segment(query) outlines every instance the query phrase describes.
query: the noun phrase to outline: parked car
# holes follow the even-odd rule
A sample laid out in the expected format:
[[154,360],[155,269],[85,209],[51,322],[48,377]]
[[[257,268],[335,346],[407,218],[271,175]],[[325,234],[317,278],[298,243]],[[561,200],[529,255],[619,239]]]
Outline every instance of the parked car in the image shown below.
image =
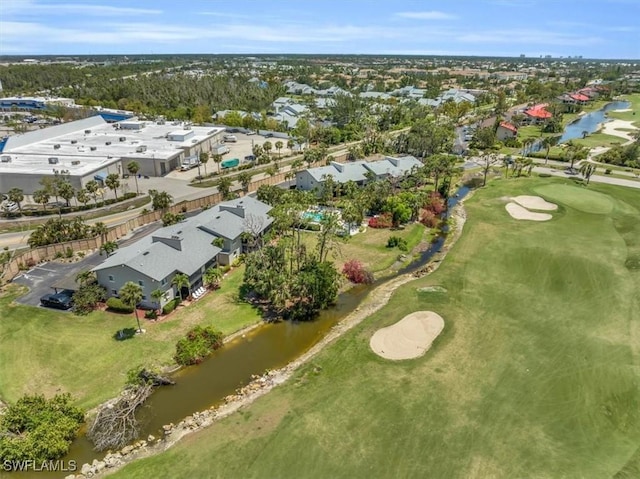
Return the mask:
[[237,137],[234,135],[224,135],[223,139],[224,139],[225,142],[233,142],[233,143],[237,142]]
[[66,310],[70,309],[73,305],[72,295],[66,292],[60,292],[62,293],[50,294],[45,295],[40,298],[40,302],[42,306],[52,308]]
[[256,159],[255,155],[248,155],[244,157],[244,159],[245,161],[250,162],[257,160]]

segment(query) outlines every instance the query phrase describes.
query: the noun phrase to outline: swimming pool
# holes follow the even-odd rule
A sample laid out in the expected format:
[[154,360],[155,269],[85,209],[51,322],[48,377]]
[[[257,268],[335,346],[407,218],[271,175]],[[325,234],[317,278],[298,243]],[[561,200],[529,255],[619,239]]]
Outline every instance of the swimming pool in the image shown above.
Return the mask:
[[321,212],[313,211],[305,211],[302,215],[304,219],[306,219],[315,222],[321,222],[324,217],[324,216]]

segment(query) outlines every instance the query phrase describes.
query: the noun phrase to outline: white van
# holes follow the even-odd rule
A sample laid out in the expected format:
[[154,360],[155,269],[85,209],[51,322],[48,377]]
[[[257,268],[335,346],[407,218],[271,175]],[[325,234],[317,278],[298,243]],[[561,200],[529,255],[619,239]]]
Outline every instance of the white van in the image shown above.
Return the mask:
[[233,143],[237,142],[237,137],[234,135],[224,135],[224,141],[227,142],[233,142]]

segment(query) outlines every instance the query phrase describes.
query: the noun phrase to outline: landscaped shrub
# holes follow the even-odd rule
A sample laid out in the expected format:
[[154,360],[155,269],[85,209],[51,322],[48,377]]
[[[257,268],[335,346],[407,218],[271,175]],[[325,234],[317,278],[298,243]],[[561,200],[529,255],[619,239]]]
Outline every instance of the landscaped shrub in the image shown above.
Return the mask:
[[65,251],[65,257],[68,258],[72,258],[74,253],[73,249],[71,247],[67,247]]
[[432,192],[429,196],[425,208],[433,213],[437,216],[443,213],[446,209],[446,202],[440,194],[436,192]]
[[146,311],[144,316],[145,316],[146,319],[157,319],[158,315],[156,310],[150,310]]
[[342,273],[352,282],[356,284],[371,284],[374,282],[374,278],[373,273],[365,269],[363,265],[360,261],[354,259],[345,263],[343,267]]
[[48,400],[42,395],[26,396],[19,399],[15,404],[8,407],[4,415],[0,417],[0,458],[7,463],[11,461],[33,461],[36,465],[45,461],[59,459],[65,455],[80,426],[84,421],[84,415],[83,411],[73,406],[70,394],[60,394]]
[[177,306],[180,302],[179,298],[174,298],[174,299],[168,302],[162,309],[162,313],[165,315],[171,313]]
[[120,298],[115,297],[111,297],[106,300],[107,308],[115,312],[122,313],[133,313],[133,308],[123,302]]
[[212,352],[222,346],[223,342],[223,334],[210,327],[204,328],[197,326],[188,332],[185,338],[180,339],[176,345],[176,353],[174,357],[175,361],[181,365],[186,365],[199,364]]
[[370,218],[368,223],[369,227],[376,228],[390,228],[392,225],[392,215],[388,213],[384,213],[384,214]]
[[400,237],[396,236],[392,236],[388,239],[386,247],[388,248],[392,248],[397,247],[402,251],[406,251],[408,250],[408,246],[406,240]]
[[419,218],[420,223],[429,228],[435,228],[439,222],[439,217],[430,210],[422,210],[420,216],[420,220]]

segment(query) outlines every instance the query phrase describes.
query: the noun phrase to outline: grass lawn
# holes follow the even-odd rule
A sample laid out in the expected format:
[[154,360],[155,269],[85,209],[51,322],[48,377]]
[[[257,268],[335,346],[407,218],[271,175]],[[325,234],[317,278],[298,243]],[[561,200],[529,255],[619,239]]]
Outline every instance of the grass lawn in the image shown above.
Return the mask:
[[[272,477],[282,478],[373,477],[485,478],[564,477],[640,477],[640,465],[640,196],[635,189],[592,184],[587,189],[559,179],[522,178],[491,183],[468,199],[465,232],[436,273],[398,288],[388,305],[334,343],[282,385],[243,410],[186,439],[163,454],[136,462],[116,473],[113,478]],[[434,310],[445,318],[445,329],[425,357],[401,362],[385,361],[372,353],[368,344],[373,332],[416,310]],[[521,194],[541,195],[561,206],[549,222],[516,222],[505,212],[503,197]],[[416,288],[440,284],[447,292],[419,292]]]
[[48,309],[25,306],[12,302],[17,288],[11,288],[0,297],[0,396],[4,401],[15,402],[22,394],[39,392],[49,395],[58,391],[72,393],[79,405],[90,408],[117,394],[124,384],[127,370],[137,365],[171,365],[176,342],[189,329],[197,324],[211,325],[228,334],[261,320],[259,314],[248,304],[234,304],[233,296],[242,280],[243,268],[238,268],[222,281],[220,290],[211,292],[190,307],[180,307],[166,319],[153,324],[141,317],[141,325],[148,331],[144,335],[123,341],[117,341],[112,337],[119,329],[137,326],[133,315],[120,315],[104,312],[96,312],[84,317]]
[[607,115],[611,118],[619,119],[629,121],[633,121],[635,126],[640,127],[640,93],[634,93],[636,94],[625,95],[621,99],[629,101],[631,103],[630,110],[632,111],[627,111],[623,112],[615,111],[608,112]]
[[[374,272],[381,272],[391,267],[401,254],[406,253],[396,248],[386,248],[387,240],[392,236],[396,236],[406,239],[409,251],[420,242],[426,230],[424,226],[418,223],[413,223],[403,228],[394,230],[388,229],[379,229],[367,227],[365,232],[357,234],[348,238],[338,238],[333,253],[329,254],[328,259],[334,261],[340,272],[344,263],[352,259],[357,259],[368,269]],[[308,248],[315,248],[317,241],[317,233],[306,232],[304,236],[304,241]]]
[[571,140],[575,143],[589,148],[600,147],[608,147],[621,144],[627,141],[619,136],[610,135],[603,133],[593,133],[584,138],[578,138]]

